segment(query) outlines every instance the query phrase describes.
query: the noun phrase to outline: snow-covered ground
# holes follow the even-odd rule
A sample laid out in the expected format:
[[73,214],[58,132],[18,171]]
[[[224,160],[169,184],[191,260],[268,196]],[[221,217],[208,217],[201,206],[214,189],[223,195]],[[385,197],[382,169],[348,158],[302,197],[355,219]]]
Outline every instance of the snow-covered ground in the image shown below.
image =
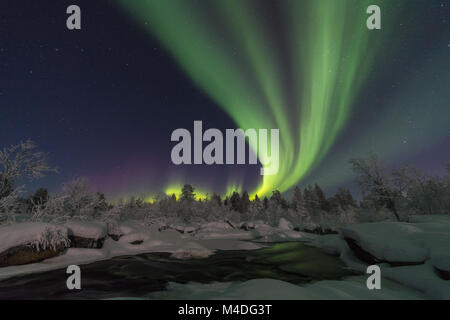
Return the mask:
[[[256,223],[247,231],[222,222],[203,224],[192,229],[180,228],[168,228],[161,231],[160,226],[147,226],[137,221],[126,221],[119,225],[121,237],[117,242],[107,236],[102,249],[89,249],[69,248],[63,255],[33,264],[0,268],[0,280],[19,275],[34,273],[63,268],[71,264],[81,265],[122,255],[132,255],[151,252],[171,252],[173,257],[181,259],[208,257],[217,250],[253,250],[263,247],[265,243],[284,241],[301,241],[338,256],[351,268],[365,273],[368,264],[358,260],[344,238],[352,240],[362,249],[380,261],[382,280],[382,290],[368,290],[366,286],[366,276],[351,277],[338,281],[319,281],[303,286],[272,279],[257,279],[244,282],[200,284],[195,283],[183,284],[171,283],[167,291],[153,294],[153,298],[226,299],[424,299],[450,299],[450,283],[437,275],[436,268],[450,272],[450,216],[416,216],[409,223],[387,222],[378,222],[352,225],[342,229],[339,235],[325,235],[321,236],[293,231],[288,221],[281,221],[278,228]],[[53,227],[46,224],[23,224],[0,228],[0,252],[12,246],[39,240],[39,234]],[[60,230],[81,235],[100,238],[105,236],[106,227],[100,224],[90,225],[86,222],[68,224]],[[412,265],[393,266],[399,263]]]
[[68,228],[69,234],[80,237],[93,239],[95,240],[103,238],[107,236],[107,227],[105,223],[103,223],[92,221],[69,221],[63,225]]
[[[290,230],[282,230],[263,225],[257,230],[246,231],[232,228],[227,224],[219,223],[209,223],[199,228],[197,232],[184,234],[172,229],[160,231],[157,225],[149,227],[138,221],[125,221],[119,225],[121,236],[119,240],[115,241],[111,238],[106,239],[101,249],[68,248],[64,254],[38,263],[0,268],[0,281],[14,276],[53,270],[66,267],[72,264],[80,265],[107,259],[118,256],[155,252],[170,252],[173,257],[182,259],[207,257],[217,250],[255,250],[263,247],[264,243],[249,242],[248,240],[257,239],[262,242],[307,240],[314,237],[310,235]],[[19,224],[0,228],[0,233],[3,237],[1,243],[5,249],[38,238],[41,232],[50,225],[44,224]],[[62,229],[68,232],[95,238],[103,236],[101,224],[95,223],[91,225],[87,222],[66,223]],[[9,239],[8,234],[15,234]],[[10,230],[6,233],[2,228]]]
[[152,293],[149,298],[152,299],[176,299],[199,300],[205,299],[260,300],[325,300],[374,299],[424,299],[425,297],[421,292],[398,284],[392,281],[388,280],[383,281],[384,286],[382,290],[368,290],[365,283],[366,278],[361,276],[356,277],[350,277],[344,280],[336,281],[327,280],[301,286],[278,280],[272,279],[256,279],[243,282],[218,282],[207,284],[192,283],[186,284],[170,283],[166,291]]
[[0,227],[0,253],[10,248],[26,244],[31,244],[42,249],[50,248],[56,246],[56,243],[51,240],[57,240],[61,238],[66,238],[68,232],[67,228],[62,227],[46,223],[32,223],[26,222],[4,227]]

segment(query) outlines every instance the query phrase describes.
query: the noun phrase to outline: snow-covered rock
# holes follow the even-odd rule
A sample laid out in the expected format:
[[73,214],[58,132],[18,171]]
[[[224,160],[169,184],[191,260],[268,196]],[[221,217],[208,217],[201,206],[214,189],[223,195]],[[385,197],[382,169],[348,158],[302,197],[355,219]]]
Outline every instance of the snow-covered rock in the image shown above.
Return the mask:
[[426,220],[428,222],[407,223],[397,222],[384,222],[360,224],[347,227],[341,229],[342,238],[346,240],[349,246],[358,258],[368,263],[378,263],[387,262],[393,265],[421,264],[428,260],[436,267],[443,270],[450,271],[450,256],[449,252],[450,236],[450,223],[446,223],[448,220],[438,217],[439,222],[435,222],[430,218]]
[[98,239],[106,237],[107,233],[107,229],[106,224],[100,222],[90,221],[68,221],[65,225],[69,230],[69,235],[73,235],[85,238]]
[[184,226],[186,225],[172,225],[174,226],[169,226],[173,229],[183,234],[192,234],[198,229],[194,226],[190,225]]
[[136,232],[134,233],[130,233],[123,236],[119,239],[119,242],[124,243],[128,243],[134,245],[139,245],[150,239],[150,237],[148,233],[140,232]]
[[431,263],[428,261],[425,263],[420,265],[410,266],[394,267],[382,266],[381,270],[382,276],[395,281],[408,287],[419,291],[425,294],[428,299],[443,299],[447,300],[450,299],[450,285],[449,281],[443,280],[435,271]]
[[239,228],[247,231],[255,229],[255,223],[251,222],[242,222],[239,224]]
[[396,264],[408,264],[423,263],[428,257],[428,250],[414,242],[414,235],[422,232],[421,229],[414,225],[408,223],[392,222],[381,222],[377,223],[367,223],[350,226],[341,229],[341,234],[357,257],[367,263],[374,264],[384,262],[388,262]]
[[58,255],[65,251],[69,244],[67,228],[45,223],[20,223],[12,225],[0,227],[0,267],[27,264],[44,260]]
[[70,221],[65,224],[69,231],[69,238],[71,241],[71,247],[76,248],[101,248],[105,239],[107,235],[107,224],[93,221]]
[[280,218],[278,228],[282,230],[293,230],[294,227],[293,227],[292,223],[288,221],[288,220],[284,218]]
[[239,239],[243,240],[246,239],[250,239],[253,237],[250,233],[243,229],[238,228],[234,228],[230,223],[226,222],[212,222],[201,225],[195,234],[196,239]]

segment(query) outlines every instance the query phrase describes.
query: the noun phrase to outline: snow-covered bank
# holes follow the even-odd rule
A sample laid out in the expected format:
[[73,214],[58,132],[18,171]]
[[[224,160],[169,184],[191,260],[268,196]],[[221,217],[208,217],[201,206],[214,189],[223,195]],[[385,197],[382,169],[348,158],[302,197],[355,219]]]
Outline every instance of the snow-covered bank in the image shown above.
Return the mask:
[[283,281],[272,279],[256,279],[243,282],[215,283],[206,284],[192,283],[184,284],[170,283],[166,291],[157,292],[150,295],[149,299],[176,299],[199,300],[205,299],[260,300],[344,300],[362,299],[369,300],[375,299],[379,300],[406,299],[423,299],[426,297],[417,290],[407,288],[392,281],[385,280],[383,290],[368,290],[365,283],[365,277],[357,276],[359,277],[350,277],[344,280],[336,281],[321,281],[302,286],[296,285]]
[[[164,228],[158,225],[146,225],[138,221],[125,221],[118,225],[120,236],[117,241],[107,236],[101,249],[68,248],[62,255],[33,264],[0,268],[0,280],[23,274],[34,273],[63,268],[71,264],[80,265],[119,256],[155,252],[170,252],[174,258],[181,259],[205,258],[219,250],[252,250],[260,248],[270,242],[291,241],[301,241],[309,245],[317,247],[330,254],[338,256],[349,268],[365,274],[368,265],[376,263],[381,267],[382,290],[368,290],[365,283],[367,276],[348,277],[338,281],[324,280],[301,286],[273,279],[256,279],[243,282],[201,284],[193,283],[184,285],[173,283],[169,286],[168,291],[152,294],[153,298],[226,299],[436,299],[450,299],[450,283],[445,277],[445,273],[450,271],[450,216],[427,216],[415,217],[408,222],[377,222],[351,225],[341,229],[340,234],[324,235],[314,235],[291,230],[288,223],[282,222],[278,228],[256,223],[236,227],[227,223],[219,222],[193,226],[171,226]],[[48,230],[48,225],[32,228],[26,224],[18,224],[11,227],[15,234],[9,238],[6,233],[0,233],[4,248],[19,243],[19,233],[32,230]],[[103,228],[90,226],[87,230],[74,228],[78,234],[88,236],[105,236]],[[22,238],[29,242],[37,238],[29,235]],[[308,263],[307,259],[298,263]]]
[[[42,249],[46,249],[48,247],[56,247],[60,238],[66,238],[67,238],[68,231],[66,227],[61,227],[46,223],[28,223],[26,222],[5,227],[5,226],[0,227],[0,253],[11,248],[23,245],[33,245]],[[60,235],[59,239],[56,235]]]
[[257,279],[239,283],[216,283],[205,285],[194,283],[184,285],[171,283],[167,291],[153,294],[151,298],[184,299],[339,299],[450,299],[450,281],[442,278],[435,268],[449,272],[450,261],[450,216],[415,216],[409,223],[385,222],[358,224],[341,229],[339,235],[326,235],[313,237],[307,244],[321,248],[326,252],[337,255],[352,269],[365,273],[368,263],[357,258],[354,250],[349,247],[348,241],[352,240],[362,249],[379,261],[382,278],[382,290],[368,290],[366,286],[367,276],[350,277],[340,281],[320,281],[303,286],[299,286],[273,279]]
[[339,253],[341,258],[346,264],[354,269],[364,272],[368,264],[377,263],[381,268],[382,277],[396,282],[421,292],[429,299],[450,299],[450,281],[442,277],[442,272],[450,272],[450,216],[415,216],[409,223],[389,222],[370,223],[354,225],[341,229],[340,237],[334,236],[321,237],[315,240],[313,244],[326,250]]
[[[311,239],[312,235],[289,230],[282,230],[263,225],[258,228],[247,231],[230,227],[228,224],[218,223],[209,223],[196,229],[195,233],[182,233],[173,229],[167,229],[160,231],[159,225],[147,226],[138,221],[125,221],[119,225],[121,236],[117,241],[107,237],[102,248],[97,249],[81,248],[69,248],[62,255],[36,263],[17,266],[12,266],[0,268],[0,280],[16,276],[53,270],[67,267],[72,264],[81,265],[125,255],[134,255],[153,252],[170,252],[174,258],[182,259],[195,258],[203,258],[212,254],[217,250],[255,250],[263,247],[264,243],[251,242],[247,240],[255,239],[261,242],[281,241],[296,241],[300,239],[306,240]],[[103,227],[97,223],[91,225],[87,222],[68,223],[63,229],[67,232],[93,238],[105,236]],[[17,224],[6,228],[11,229],[15,236],[11,239],[28,239],[24,233],[29,231],[30,227],[25,224]],[[17,242],[4,242],[5,248]]]

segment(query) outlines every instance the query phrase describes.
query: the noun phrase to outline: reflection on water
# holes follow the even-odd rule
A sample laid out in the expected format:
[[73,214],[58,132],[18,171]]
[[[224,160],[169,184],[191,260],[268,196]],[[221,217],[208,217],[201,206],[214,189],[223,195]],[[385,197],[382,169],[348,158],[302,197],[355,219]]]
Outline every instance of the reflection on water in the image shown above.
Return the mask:
[[269,247],[253,251],[220,251],[210,257],[203,259],[178,260],[170,257],[169,253],[152,253],[133,256],[124,256],[81,266],[82,290],[69,291],[66,286],[67,275],[64,269],[9,279],[0,282],[0,299],[102,299],[129,296],[138,297],[146,297],[149,293],[164,290],[168,282],[185,283],[190,282],[209,283],[217,281],[221,282],[242,281],[259,278],[271,278],[290,282],[296,284],[301,284],[316,280],[333,279],[338,279],[355,273],[347,269],[338,257],[329,255],[316,248],[306,246],[301,243],[290,242],[275,244]]

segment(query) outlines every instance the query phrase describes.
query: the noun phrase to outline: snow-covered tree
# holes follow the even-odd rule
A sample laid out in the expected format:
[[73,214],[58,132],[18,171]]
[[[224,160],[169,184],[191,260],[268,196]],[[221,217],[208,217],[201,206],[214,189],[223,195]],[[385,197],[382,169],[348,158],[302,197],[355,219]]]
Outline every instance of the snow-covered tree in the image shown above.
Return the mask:
[[450,193],[449,180],[444,177],[429,177],[419,170],[409,167],[403,167],[396,170],[392,173],[395,183],[404,195],[405,202],[404,206],[406,211],[411,214],[446,214],[450,213]]
[[44,205],[35,205],[33,208],[33,220],[38,221],[48,220],[57,221],[62,221],[73,218],[82,219],[98,218],[107,209],[106,200],[101,194],[94,192],[90,189],[87,178],[79,178],[64,184],[61,191],[59,193],[51,194]]
[[189,184],[185,184],[182,189],[181,198],[181,200],[186,201],[191,201],[195,200],[195,195],[194,190],[195,190],[193,186]]
[[0,152],[0,215],[3,215],[0,220],[10,220],[14,217],[10,214],[13,210],[13,208],[18,202],[20,197],[26,189],[23,185],[17,185],[18,180],[24,178],[31,179],[37,179],[45,176],[46,173],[58,171],[57,169],[50,166],[48,163],[47,155],[42,152],[38,151],[36,144],[30,140],[4,148]]
[[356,173],[357,177],[355,181],[362,193],[364,200],[373,203],[376,207],[381,208],[385,207],[390,210],[398,221],[401,221],[398,210],[397,203],[402,195],[393,183],[392,176],[385,172],[384,168],[380,164],[376,155],[372,155],[368,158],[352,159],[349,161],[353,168],[354,173]]

